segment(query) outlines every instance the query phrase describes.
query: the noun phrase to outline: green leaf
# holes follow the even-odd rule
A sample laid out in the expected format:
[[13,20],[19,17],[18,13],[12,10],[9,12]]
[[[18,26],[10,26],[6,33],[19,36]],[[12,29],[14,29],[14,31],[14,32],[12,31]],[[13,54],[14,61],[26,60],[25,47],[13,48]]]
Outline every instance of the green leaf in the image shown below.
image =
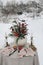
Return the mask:
[[22,20],[22,22],[25,22],[25,20]]
[[16,25],[14,25],[14,27],[19,27]]
[[15,28],[15,32],[18,32],[18,30],[19,29]]
[[13,34],[9,34],[9,36],[13,36]]
[[16,43],[18,43],[18,41],[20,38],[19,36],[16,40]]
[[12,22],[17,24],[17,22],[15,21]]

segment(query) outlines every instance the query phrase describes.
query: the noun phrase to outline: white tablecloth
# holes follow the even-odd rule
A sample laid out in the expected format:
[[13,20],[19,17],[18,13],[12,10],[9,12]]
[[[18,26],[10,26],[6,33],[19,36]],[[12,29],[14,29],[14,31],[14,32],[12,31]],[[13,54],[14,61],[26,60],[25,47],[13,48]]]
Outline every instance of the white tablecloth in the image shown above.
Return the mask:
[[10,56],[6,56],[2,54],[0,54],[0,65],[39,65],[38,55],[36,51],[36,54],[33,56],[31,56],[19,58],[17,54],[17,50],[15,53]]

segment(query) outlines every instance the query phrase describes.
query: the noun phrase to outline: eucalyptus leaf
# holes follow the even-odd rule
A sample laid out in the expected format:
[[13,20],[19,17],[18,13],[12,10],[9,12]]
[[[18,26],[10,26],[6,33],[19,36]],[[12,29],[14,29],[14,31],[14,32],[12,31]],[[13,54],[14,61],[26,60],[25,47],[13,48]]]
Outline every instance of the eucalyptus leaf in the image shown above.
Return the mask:
[[19,27],[16,25],[14,25],[14,27]]
[[17,22],[15,21],[12,22],[17,24]]
[[13,34],[9,34],[9,36],[15,36]]
[[22,20],[22,22],[25,22],[25,20]]

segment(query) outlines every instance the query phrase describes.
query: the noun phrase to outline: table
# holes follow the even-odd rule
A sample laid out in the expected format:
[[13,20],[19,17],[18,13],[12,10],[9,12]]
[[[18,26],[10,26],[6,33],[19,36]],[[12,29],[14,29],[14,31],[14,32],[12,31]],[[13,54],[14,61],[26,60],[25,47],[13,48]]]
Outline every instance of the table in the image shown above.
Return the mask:
[[15,53],[10,56],[6,56],[2,54],[0,54],[0,65],[39,65],[38,54],[36,50],[36,54],[34,56],[30,56],[19,58],[17,54],[17,50]]

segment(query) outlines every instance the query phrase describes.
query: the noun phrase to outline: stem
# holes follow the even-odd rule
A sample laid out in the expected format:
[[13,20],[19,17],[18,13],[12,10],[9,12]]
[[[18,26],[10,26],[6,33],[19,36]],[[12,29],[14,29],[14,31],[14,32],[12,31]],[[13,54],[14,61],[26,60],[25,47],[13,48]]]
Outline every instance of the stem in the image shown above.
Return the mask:
[[19,53],[18,42],[19,38],[17,38],[16,43],[17,45],[17,49]]
[[15,44],[17,44],[17,48],[18,52],[20,52],[18,46],[18,42]]

